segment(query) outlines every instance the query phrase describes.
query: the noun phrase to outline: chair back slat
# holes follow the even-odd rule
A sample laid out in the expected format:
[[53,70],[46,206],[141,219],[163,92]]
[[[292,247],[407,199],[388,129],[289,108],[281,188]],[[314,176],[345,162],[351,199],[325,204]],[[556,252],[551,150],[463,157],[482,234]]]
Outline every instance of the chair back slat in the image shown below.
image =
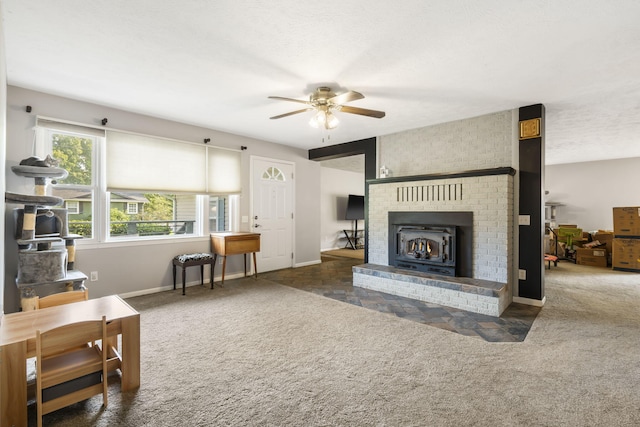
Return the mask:
[[72,291],[62,292],[50,295],[42,298],[38,298],[37,303],[37,308],[41,309],[44,308],[88,300],[88,294],[87,290],[78,290]]
[[102,339],[103,334],[102,327],[102,321],[87,321],[63,326],[40,333],[42,356],[45,358],[65,351],[74,349],[87,343]]

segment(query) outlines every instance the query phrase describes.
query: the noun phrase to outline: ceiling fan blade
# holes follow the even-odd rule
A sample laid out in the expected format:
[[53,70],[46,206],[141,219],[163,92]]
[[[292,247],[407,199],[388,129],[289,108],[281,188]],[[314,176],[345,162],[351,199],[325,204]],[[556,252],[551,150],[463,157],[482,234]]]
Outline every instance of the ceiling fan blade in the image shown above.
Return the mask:
[[362,115],[375,118],[381,118],[385,117],[385,112],[381,111],[367,109],[355,107],[347,106],[341,106],[339,111],[354,114]]
[[314,109],[311,107],[303,109],[294,111],[271,117],[269,118],[272,119],[278,119],[289,116],[305,112]]
[[305,104],[310,105],[310,103],[309,101],[296,99],[284,97],[276,96],[268,96],[269,99],[283,100],[286,101],[301,103]]
[[361,93],[354,91],[349,91],[342,94],[337,95],[327,100],[329,102],[336,105],[341,105],[348,102],[356,100],[365,98]]

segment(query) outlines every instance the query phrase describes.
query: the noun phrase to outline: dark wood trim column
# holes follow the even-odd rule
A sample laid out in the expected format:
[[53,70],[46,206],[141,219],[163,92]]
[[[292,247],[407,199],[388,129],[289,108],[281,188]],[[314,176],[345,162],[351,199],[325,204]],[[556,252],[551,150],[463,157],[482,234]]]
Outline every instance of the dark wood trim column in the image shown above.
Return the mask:
[[544,218],[544,182],[545,160],[544,123],[545,110],[543,104],[538,104],[519,108],[519,198],[519,278],[518,297],[539,300],[544,300],[544,233],[545,229]]
[[324,147],[312,149],[308,150],[308,159],[318,161],[327,160],[355,155],[364,154],[365,158],[365,180],[376,179],[376,138],[368,138],[366,139],[340,144]]
[[[354,155],[364,154],[365,158],[365,181],[376,178],[377,163],[376,154],[376,137],[361,140],[319,148],[309,150],[308,155],[309,160],[321,161]],[[364,263],[368,262],[368,237],[369,233],[368,224],[368,185],[365,185],[365,227],[364,231],[365,241],[365,247],[364,252],[365,256]]]

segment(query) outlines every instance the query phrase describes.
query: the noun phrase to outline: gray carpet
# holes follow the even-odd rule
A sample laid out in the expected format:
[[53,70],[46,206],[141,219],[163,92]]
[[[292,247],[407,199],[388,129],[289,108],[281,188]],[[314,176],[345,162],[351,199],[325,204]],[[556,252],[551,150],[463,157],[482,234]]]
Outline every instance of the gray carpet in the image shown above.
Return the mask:
[[[127,300],[141,312],[142,360],[140,389],[135,393],[119,393],[118,376],[111,378],[109,407],[100,411],[101,396],[45,416],[45,426],[424,426],[640,426],[640,275],[561,263],[547,272],[547,302],[523,343],[489,343],[340,302],[259,279],[231,280],[213,291],[198,286],[189,288],[184,298],[178,290]],[[35,425],[34,408],[30,409],[30,425]]]

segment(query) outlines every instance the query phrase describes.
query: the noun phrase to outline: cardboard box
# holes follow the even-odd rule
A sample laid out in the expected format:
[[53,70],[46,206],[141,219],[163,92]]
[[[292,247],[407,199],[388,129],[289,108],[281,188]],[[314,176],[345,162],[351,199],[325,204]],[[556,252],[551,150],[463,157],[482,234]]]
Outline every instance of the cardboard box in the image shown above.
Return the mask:
[[614,235],[617,236],[629,236],[640,237],[640,207],[613,207],[613,213]]
[[592,236],[593,240],[596,240],[605,245],[610,254],[611,252],[612,254],[613,249],[612,245],[614,236],[613,232],[609,232],[599,231]]
[[576,263],[581,265],[585,265],[599,267],[607,267],[607,249],[603,246],[604,247],[592,248],[576,248]]
[[640,239],[629,239],[613,238],[613,259],[612,264],[614,269],[632,270],[636,270],[640,271]]

